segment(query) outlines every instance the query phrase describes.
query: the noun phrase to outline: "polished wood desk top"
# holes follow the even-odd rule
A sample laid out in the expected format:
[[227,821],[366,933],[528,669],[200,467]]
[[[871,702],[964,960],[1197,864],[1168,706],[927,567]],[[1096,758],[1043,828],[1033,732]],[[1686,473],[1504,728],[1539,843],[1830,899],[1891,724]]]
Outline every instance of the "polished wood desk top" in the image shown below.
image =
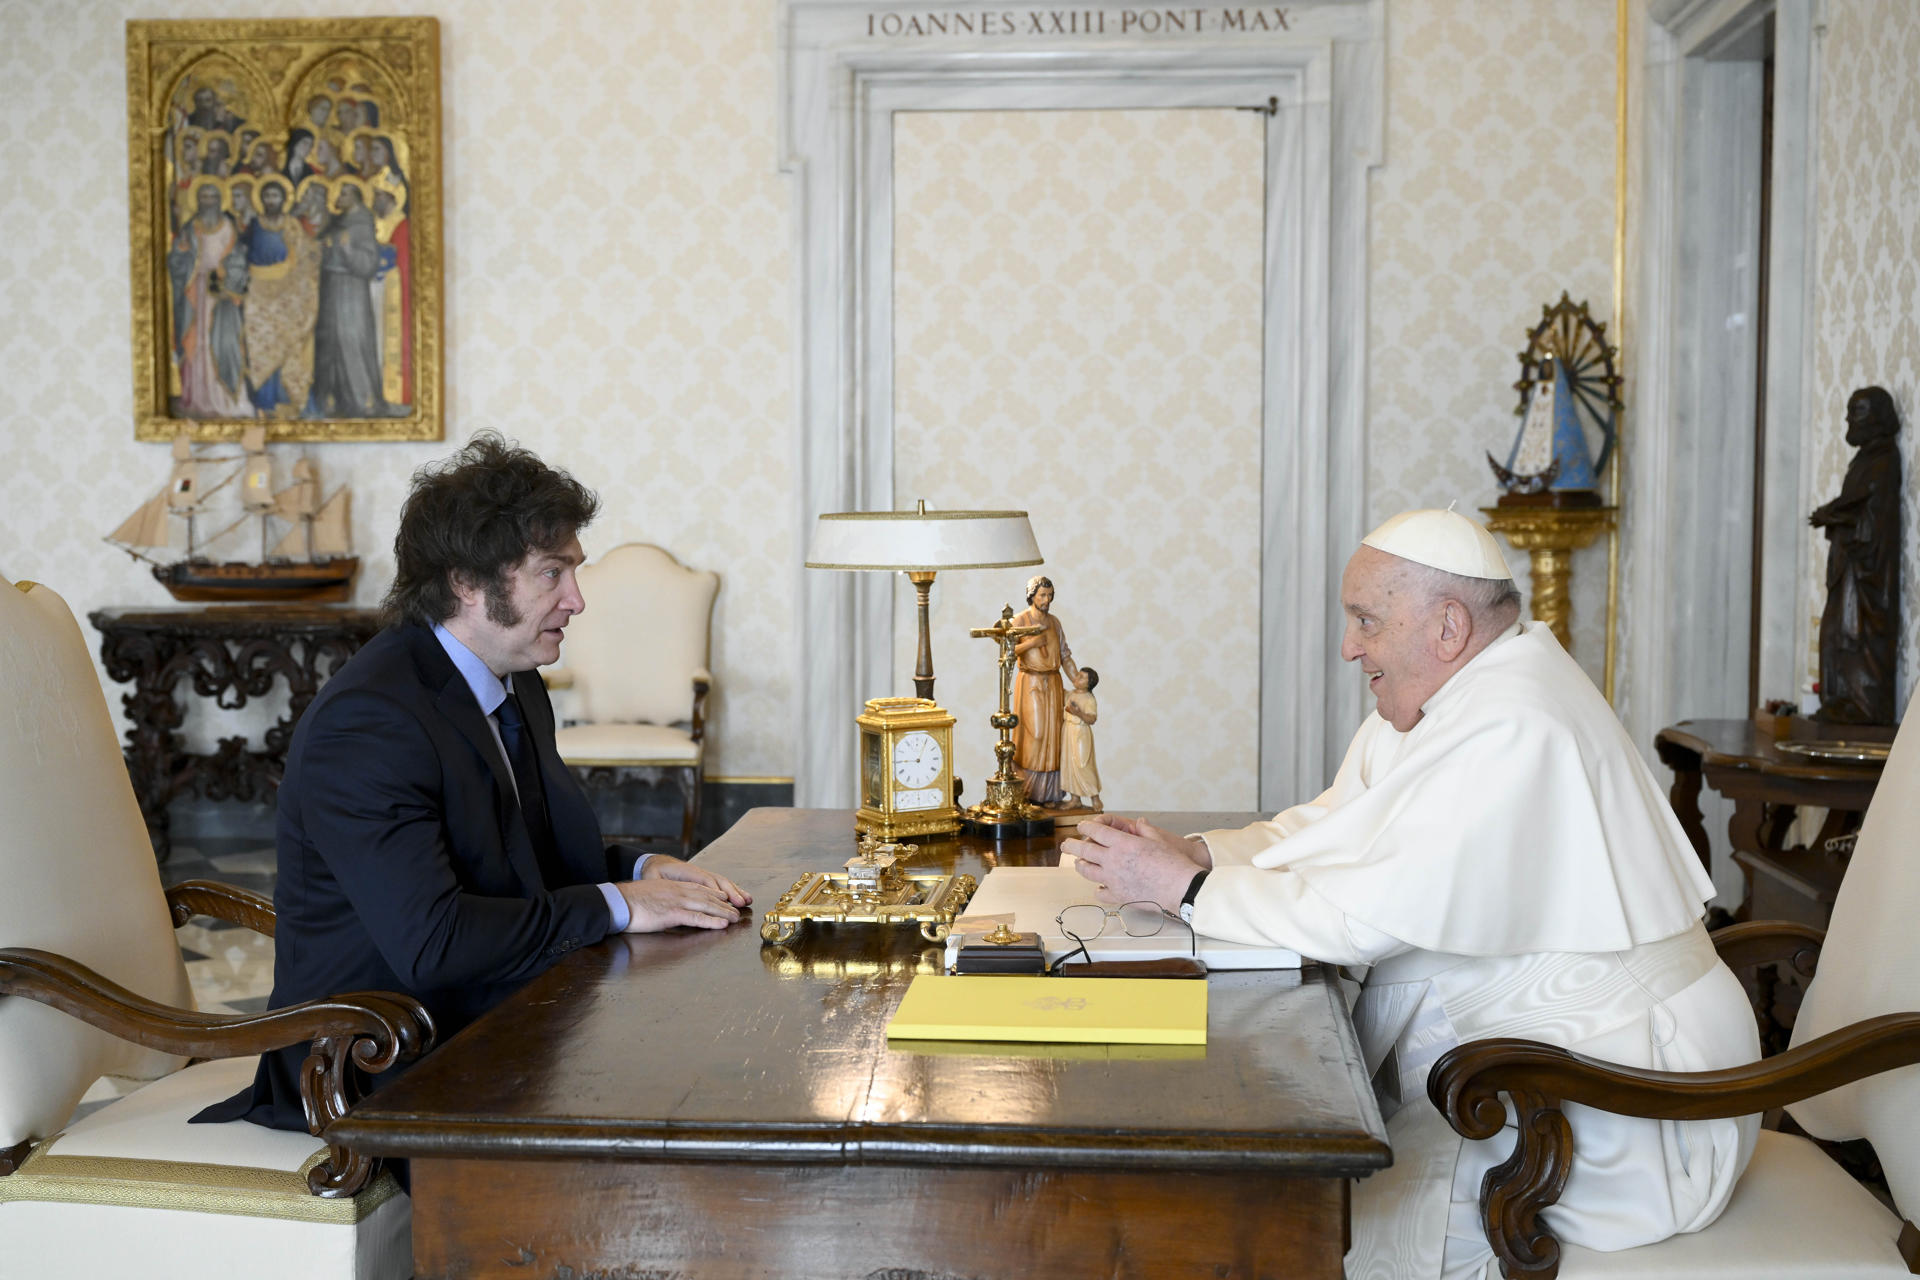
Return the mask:
[[[1838,761],[1784,751],[1771,733],[1762,733],[1750,719],[1702,719],[1681,721],[1656,733],[1656,751],[1669,744],[1700,756],[1702,764],[1716,770],[1741,770],[1781,778],[1848,785],[1863,784],[1870,790],[1884,767],[1882,762]],[[1890,741],[1890,731],[1884,728],[1824,725],[1826,738]]]
[[[421,1158],[588,1158],[665,1161],[751,1160],[781,1164],[1023,1167],[1233,1172],[1336,1178],[1362,1176],[1391,1164],[1389,1146],[1338,985],[1326,969],[1227,973],[1210,976],[1209,1044],[1196,1047],[888,1044],[884,1029],[914,974],[937,972],[943,951],[908,930],[809,925],[788,947],[762,945],[755,916],[725,931],[622,936],[569,955],[335,1125],[328,1135],[372,1154]],[[804,871],[836,869],[855,851],[850,812],[756,809],[700,856],[700,864],[731,876],[767,907]],[[1057,837],[1001,844],[963,837],[924,844],[911,869],[983,873],[992,866],[1056,863]],[[1166,816],[1177,831],[1253,820],[1255,814]]]

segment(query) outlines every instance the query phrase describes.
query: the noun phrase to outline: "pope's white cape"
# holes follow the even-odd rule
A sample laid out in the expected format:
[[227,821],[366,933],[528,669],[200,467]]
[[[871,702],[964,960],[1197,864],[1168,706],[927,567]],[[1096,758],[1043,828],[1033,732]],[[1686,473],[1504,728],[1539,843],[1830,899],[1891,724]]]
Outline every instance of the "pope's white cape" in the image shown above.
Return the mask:
[[1272,909],[1276,897],[1318,896],[1349,917],[1416,948],[1467,956],[1620,951],[1680,934],[1697,922],[1714,889],[1654,778],[1610,707],[1544,624],[1517,626],[1474,658],[1424,704],[1422,719],[1404,735],[1373,712],[1355,737],[1331,787],[1317,798],[1243,830],[1205,833],[1216,867],[1196,902],[1195,929],[1217,937],[1252,943],[1298,944],[1273,932],[1291,913]]
[[[1400,734],[1375,713],[1359,731],[1331,787],[1319,797],[1245,830],[1206,832],[1216,869],[1196,899],[1195,929],[1218,937],[1291,946],[1326,962],[1370,967],[1353,1015],[1366,1066],[1380,1090],[1395,1167],[1354,1186],[1348,1280],[1498,1280],[1477,1205],[1482,1176],[1512,1151],[1511,1134],[1464,1145],[1425,1096],[1431,1066],[1456,1043],[1515,1035],[1635,1068],[1713,1070],[1758,1058],[1756,1026],[1739,982],[1718,959],[1698,919],[1713,888],[1654,780],[1609,707],[1544,626],[1534,623],[1507,631],[1435,693],[1412,731]],[[1648,1121],[1566,1105],[1577,1148],[1564,1193],[1543,1219],[1564,1243],[1602,1251],[1629,1248],[1710,1224],[1724,1207],[1752,1150],[1758,1120]]]

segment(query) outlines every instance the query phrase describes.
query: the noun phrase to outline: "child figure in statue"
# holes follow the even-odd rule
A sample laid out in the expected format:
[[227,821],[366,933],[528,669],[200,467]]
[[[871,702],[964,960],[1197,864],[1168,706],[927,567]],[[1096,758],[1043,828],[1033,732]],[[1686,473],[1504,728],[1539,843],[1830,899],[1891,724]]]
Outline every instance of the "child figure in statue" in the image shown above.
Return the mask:
[[1100,811],[1100,782],[1096,764],[1092,726],[1097,720],[1097,704],[1093,692],[1099,681],[1099,674],[1094,668],[1070,666],[1069,673],[1073,688],[1066,694],[1063,711],[1060,784],[1070,806]]

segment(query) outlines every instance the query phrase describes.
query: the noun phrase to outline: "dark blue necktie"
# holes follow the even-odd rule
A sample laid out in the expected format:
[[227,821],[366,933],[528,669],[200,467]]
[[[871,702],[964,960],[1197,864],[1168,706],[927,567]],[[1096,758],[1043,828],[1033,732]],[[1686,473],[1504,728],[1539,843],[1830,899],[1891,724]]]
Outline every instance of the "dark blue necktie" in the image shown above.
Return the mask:
[[511,692],[496,710],[502,742],[513,774],[523,819],[543,876],[549,888],[557,887],[558,856],[533,743],[516,697]]

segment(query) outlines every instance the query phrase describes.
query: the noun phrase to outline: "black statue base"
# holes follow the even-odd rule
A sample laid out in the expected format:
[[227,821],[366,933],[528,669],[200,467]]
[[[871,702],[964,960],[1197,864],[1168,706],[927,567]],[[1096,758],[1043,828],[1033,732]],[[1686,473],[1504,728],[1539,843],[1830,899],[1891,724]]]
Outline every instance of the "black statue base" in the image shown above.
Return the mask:
[[1055,828],[1054,818],[1050,817],[996,821],[976,818],[970,814],[963,814],[962,823],[963,830],[970,834],[985,836],[996,841],[1001,841],[1051,835]]

